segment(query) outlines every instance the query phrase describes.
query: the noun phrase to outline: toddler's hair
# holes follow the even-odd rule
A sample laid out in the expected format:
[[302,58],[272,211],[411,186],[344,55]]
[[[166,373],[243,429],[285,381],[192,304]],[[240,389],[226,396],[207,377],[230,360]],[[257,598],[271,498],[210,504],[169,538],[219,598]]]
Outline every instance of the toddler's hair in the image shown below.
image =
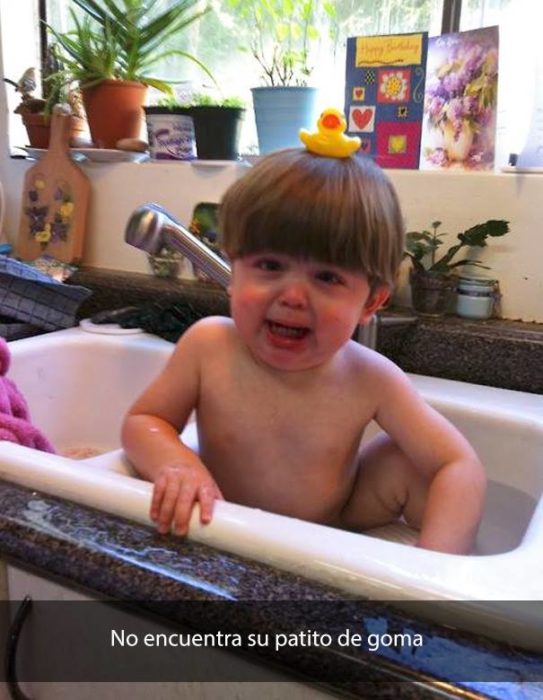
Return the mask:
[[266,251],[286,254],[303,259],[310,258],[365,274],[372,288],[382,284],[392,287],[403,255],[404,223],[396,193],[384,172],[369,158],[362,156],[343,158],[320,157],[302,149],[286,149],[266,156],[228,189],[220,205],[219,220],[223,248],[230,259]]

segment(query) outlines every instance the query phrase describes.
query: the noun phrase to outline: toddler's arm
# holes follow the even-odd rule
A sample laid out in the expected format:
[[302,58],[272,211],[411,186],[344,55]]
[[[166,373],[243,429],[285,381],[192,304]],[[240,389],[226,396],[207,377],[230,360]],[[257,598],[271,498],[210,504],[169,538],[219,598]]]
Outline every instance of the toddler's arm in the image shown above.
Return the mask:
[[484,470],[473,448],[457,429],[420,397],[405,374],[394,365],[387,369],[385,380],[381,387],[381,395],[376,420],[395,442],[420,472],[431,479],[418,544],[422,548],[451,553],[467,553],[472,550],[483,509],[486,486],[486,479]]
[[122,443],[129,458],[140,475],[154,483],[150,515],[160,533],[168,533],[173,525],[177,534],[186,534],[192,510],[197,501],[200,506],[200,521],[205,524],[211,520],[214,501],[223,497],[214,479],[196,453],[183,444],[179,436],[197,402],[199,386],[200,329],[193,326],[180,339],[171,358],[162,372],[137,400],[130,409],[124,421],[122,431]]

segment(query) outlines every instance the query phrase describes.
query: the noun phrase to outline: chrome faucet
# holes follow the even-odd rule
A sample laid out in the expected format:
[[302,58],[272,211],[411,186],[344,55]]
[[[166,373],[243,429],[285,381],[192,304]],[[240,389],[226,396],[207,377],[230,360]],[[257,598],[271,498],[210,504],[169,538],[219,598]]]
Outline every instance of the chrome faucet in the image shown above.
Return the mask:
[[374,314],[366,324],[358,326],[356,337],[357,342],[372,349],[376,349],[379,331],[382,326],[393,326],[410,325],[418,322],[418,317],[414,316],[384,316],[380,314]]
[[[139,206],[130,217],[125,230],[125,242],[152,255],[158,255],[163,248],[172,248],[180,252],[212,279],[225,288],[229,285],[231,278],[231,266],[195,236],[160,205],[152,203]],[[379,326],[402,325],[414,323],[418,320],[415,316],[400,316],[396,317],[375,315],[366,324],[359,326],[356,337],[358,342],[372,349],[376,349]]]
[[131,245],[144,251],[150,255],[157,255],[164,247],[175,249],[184,255],[199,268],[212,279],[225,288],[229,285],[231,277],[231,266],[188,230],[167,211],[159,205],[154,203],[150,203],[141,206],[132,213],[125,230],[125,241]]

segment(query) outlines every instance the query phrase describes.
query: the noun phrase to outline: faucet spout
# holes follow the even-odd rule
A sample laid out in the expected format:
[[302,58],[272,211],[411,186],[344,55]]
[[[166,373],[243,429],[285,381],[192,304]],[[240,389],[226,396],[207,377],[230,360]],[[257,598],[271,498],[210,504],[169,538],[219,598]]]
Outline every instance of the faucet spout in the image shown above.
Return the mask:
[[212,279],[225,288],[229,285],[231,278],[231,266],[189,231],[166,210],[158,204],[150,203],[139,207],[132,213],[125,230],[125,242],[152,255],[157,255],[163,247],[173,248],[183,254]]

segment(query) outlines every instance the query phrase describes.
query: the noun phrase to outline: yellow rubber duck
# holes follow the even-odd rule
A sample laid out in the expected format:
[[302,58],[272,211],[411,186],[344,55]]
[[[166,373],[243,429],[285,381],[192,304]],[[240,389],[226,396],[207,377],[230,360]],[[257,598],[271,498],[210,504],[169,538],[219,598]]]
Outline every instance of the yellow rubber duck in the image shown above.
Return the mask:
[[318,155],[331,157],[346,158],[356,152],[361,147],[361,141],[359,137],[349,137],[344,134],[347,124],[343,113],[333,108],[328,108],[321,113],[317,122],[317,132],[312,133],[304,129],[300,130],[299,137],[308,150]]

